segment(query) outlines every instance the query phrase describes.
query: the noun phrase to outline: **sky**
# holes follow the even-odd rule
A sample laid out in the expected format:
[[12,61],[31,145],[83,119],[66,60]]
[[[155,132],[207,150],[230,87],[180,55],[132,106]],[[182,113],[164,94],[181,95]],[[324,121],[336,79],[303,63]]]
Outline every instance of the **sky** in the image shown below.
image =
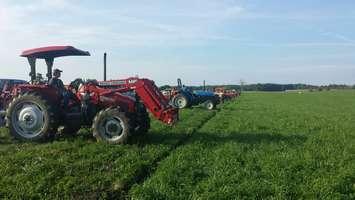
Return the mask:
[[[299,0],[295,1],[275,0],[134,0],[127,1],[117,0],[95,1],[91,0],[15,0],[0,0],[0,78],[18,78],[28,80],[29,67],[26,59],[19,56],[23,50],[38,47],[54,45],[71,45],[91,52],[91,57],[64,57],[56,59],[54,65],[63,70],[62,78],[66,83],[79,77],[103,80],[103,53],[108,52],[108,79],[119,79],[137,76],[152,79],[159,85],[176,84],[176,79],[180,77],[185,85],[201,85],[204,79],[209,84],[239,84],[241,80],[247,83],[302,83],[319,85],[332,84],[355,84],[355,1],[351,0]],[[38,70],[45,74],[45,66],[43,61],[38,61]]]

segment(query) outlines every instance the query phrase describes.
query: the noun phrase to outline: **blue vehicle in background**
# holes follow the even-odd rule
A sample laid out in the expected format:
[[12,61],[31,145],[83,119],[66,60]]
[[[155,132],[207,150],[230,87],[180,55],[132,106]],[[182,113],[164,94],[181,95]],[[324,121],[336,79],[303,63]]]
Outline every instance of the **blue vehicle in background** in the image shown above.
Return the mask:
[[219,97],[212,92],[203,90],[197,90],[193,91],[190,87],[187,87],[181,83],[181,79],[177,79],[178,85],[176,89],[177,90],[172,91],[170,95],[169,96],[170,102],[173,106],[181,109],[202,104],[209,110],[210,110],[214,109],[219,102]]

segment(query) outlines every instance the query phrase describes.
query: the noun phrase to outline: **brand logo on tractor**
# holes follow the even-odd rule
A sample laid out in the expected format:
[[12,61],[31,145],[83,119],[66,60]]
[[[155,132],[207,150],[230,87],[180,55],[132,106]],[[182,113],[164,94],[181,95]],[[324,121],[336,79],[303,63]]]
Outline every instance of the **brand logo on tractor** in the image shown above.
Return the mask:
[[110,86],[117,85],[121,85],[125,84],[125,81],[115,80],[117,81],[113,81],[99,82],[100,87],[101,86]]

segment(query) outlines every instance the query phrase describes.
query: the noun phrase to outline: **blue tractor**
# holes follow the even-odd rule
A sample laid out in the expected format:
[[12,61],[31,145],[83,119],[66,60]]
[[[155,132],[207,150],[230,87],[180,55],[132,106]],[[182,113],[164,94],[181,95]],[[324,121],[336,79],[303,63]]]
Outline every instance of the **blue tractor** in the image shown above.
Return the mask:
[[219,102],[219,98],[212,92],[203,90],[199,90],[193,91],[191,88],[187,87],[181,83],[181,79],[177,79],[178,83],[178,86],[171,96],[171,104],[175,107],[182,109],[182,108],[186,108],[197,105],[202,104],[209,110],[210,110],[214,109]]

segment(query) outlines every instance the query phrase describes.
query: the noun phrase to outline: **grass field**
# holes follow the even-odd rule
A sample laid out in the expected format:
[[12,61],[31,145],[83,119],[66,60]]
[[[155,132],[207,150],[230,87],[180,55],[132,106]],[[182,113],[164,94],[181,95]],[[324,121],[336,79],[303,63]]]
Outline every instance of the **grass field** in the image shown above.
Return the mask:
[[132,139],[129,144],[118,146],[97,143],[90,135],[90,130],[82,130],[76,138],[58,138],[53,142],[44,144],[20,143],[11,140],[4,128],[0,132],[0,198],[17,199],[55,198],[68,199],[207,199],[355,199],[355,91],[333,91],[316,93],[246,93],[238,100],[221,105],[217,110],[211,112],[200,108],[189,109],[181,111],[181,122],[171,129],[153,120],[151,131],[145,136]]

